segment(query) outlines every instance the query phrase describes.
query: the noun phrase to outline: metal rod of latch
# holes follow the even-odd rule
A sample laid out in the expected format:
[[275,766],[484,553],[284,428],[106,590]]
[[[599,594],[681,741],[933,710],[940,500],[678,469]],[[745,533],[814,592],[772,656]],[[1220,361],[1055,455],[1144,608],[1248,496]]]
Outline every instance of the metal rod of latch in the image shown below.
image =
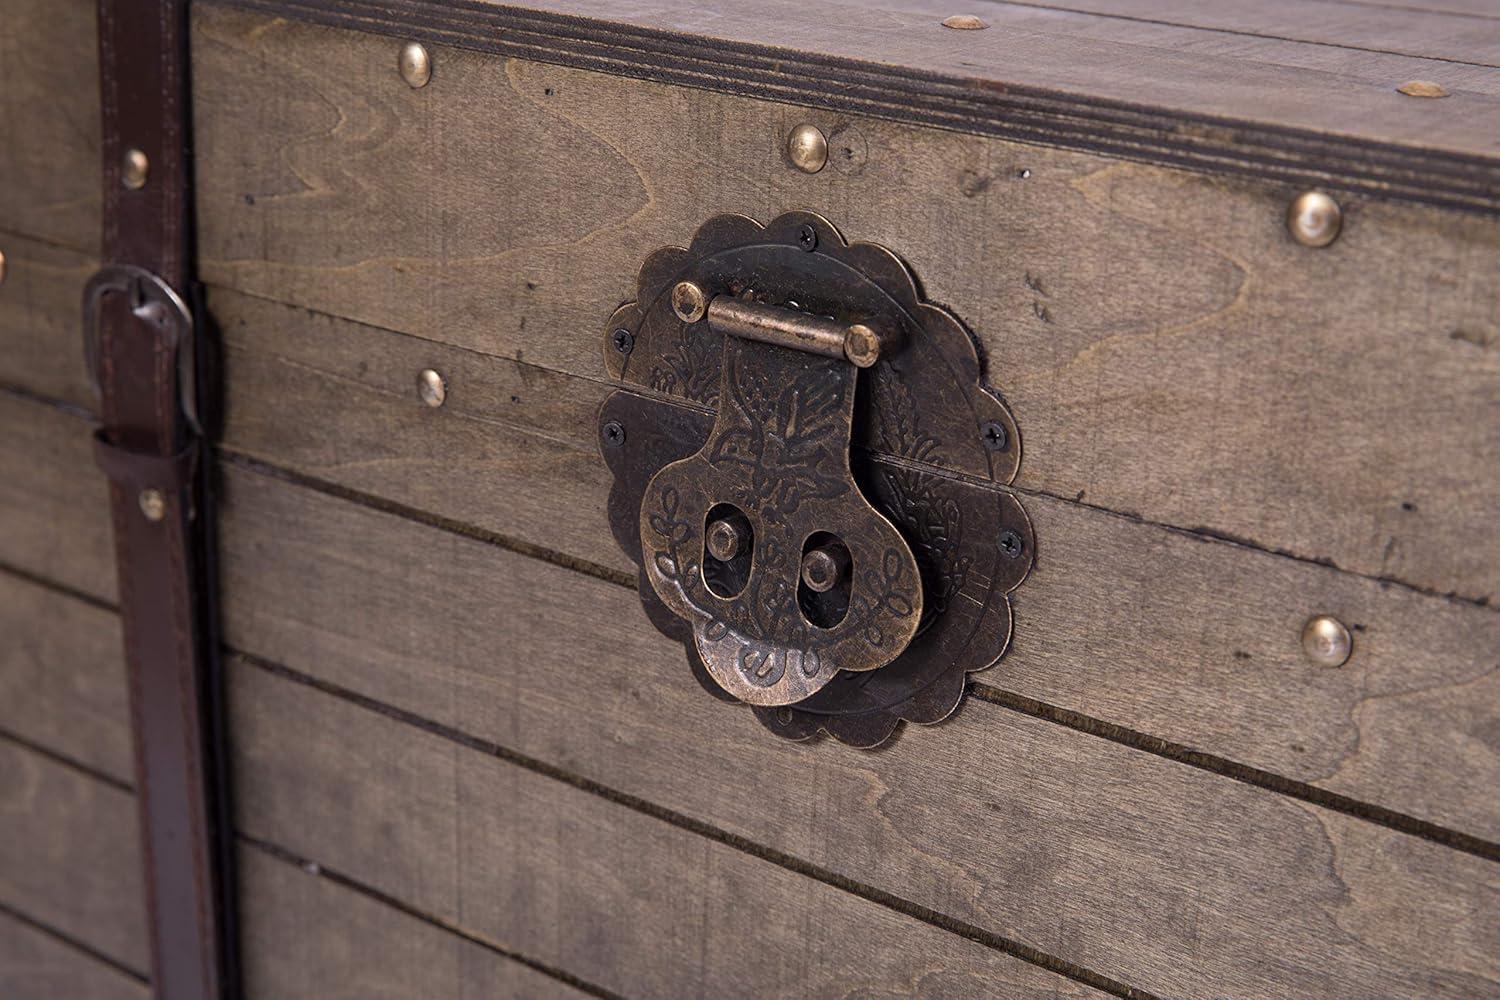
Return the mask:
[[715,297],[707,304],[706,317],[710,329],[721,334],[797,349],[829,357],[846,359],[860,368],[868,368],[901,346],[900,332],[879,329],[863,323],[849,324],[783,307],[720,295]]

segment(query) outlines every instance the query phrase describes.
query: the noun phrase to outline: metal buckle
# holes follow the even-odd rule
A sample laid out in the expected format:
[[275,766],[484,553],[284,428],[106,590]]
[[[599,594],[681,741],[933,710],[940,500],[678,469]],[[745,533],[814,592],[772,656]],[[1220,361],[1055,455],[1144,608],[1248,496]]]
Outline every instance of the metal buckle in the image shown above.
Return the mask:
[[131,298],[131,310],[137,318],[164,331],[173,338],[169,346],[176,354],[178,392],[181,409],[193,431],[199,435],[203,433],[197,410],[197,363],[192,312],[175,290],[156,274],[139,266],[113,263],[102,268],[90,278],[83,292],[83,340],[88,377],[96,395],[100,394],[98,312],[100,302],[108,292],[128,293]]

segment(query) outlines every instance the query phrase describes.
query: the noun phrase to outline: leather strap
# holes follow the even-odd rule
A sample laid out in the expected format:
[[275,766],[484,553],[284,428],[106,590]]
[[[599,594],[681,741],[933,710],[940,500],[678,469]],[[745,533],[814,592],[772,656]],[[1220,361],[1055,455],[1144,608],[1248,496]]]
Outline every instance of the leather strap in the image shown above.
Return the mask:
[[155,995],[171,1000],[229,997],[235,990],[227,897],[229,874],[219,730],[218,670],[211,607],[206,444],[197,425],[197,328],[189,307],[191,209],[187,147],[187,0],[98,0],[103,133],[104,266],[85,292],[85,339],[92,372],[100,393],[101,427],[94,442],[97,461],[109,479],[133,728],[136,781]]

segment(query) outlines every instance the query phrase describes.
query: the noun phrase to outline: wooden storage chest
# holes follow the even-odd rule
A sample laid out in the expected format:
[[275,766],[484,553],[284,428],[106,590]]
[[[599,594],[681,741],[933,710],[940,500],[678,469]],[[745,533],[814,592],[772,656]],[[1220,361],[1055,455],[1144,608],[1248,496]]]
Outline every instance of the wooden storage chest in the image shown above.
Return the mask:
[[[1483,2],[1045,3],[868,3],[351,0],[198,0],[189,11],[194,266],[218,363],[210,382],[216,602],[232,822],[235,980],[248,996],[1500,996],[1500,85],[1500,12]],[[850,240],[887,246],[968,330],[1025,446],[1011,485],[1035,541],[1004,658],[970,677],[957,713],[871,749],[779,738],[744,707],[711,698],[641,606],[639,563],[612,535],[600,409],[621,384],[608,365],[610,324],[650,256],[729,212],[766,224],[788,212],[815,212]],[[92,0],[3,0],[0,57],[0,996],[147,996],[153,973],[107,483],[88,452],[100,405],[85,371],[79,295],[101,258],[99,26]],[[1306,191],[1329,196],[1341,222],[1324,246],[1287,209]],[[1344,661],[1321,665],[1302,634],[1317,615],[1346,627]],[[800,125],[827,141],[826,165],[808,173],[787,144]],[[424,79],[400,67],[411,42],[431,61]]]

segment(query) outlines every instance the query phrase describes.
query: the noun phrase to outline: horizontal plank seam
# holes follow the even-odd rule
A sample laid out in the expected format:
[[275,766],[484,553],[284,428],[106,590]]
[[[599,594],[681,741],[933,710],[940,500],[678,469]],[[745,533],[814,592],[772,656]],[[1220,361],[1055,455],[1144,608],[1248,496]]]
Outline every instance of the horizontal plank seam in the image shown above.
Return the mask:
[[454,935],[508,960],[515,962],[588,994],[608,1000],[618,1000],[619,995],[568,972],[502,946],[475,934],[448,920],[426,912],[400,899],[368,885],[312,859],[304,857],[280,845],[253,836],[242,831],[236,831],[236,839],[275,860],[292,866],[311,876],[322,878],[397,911],[443,932]]
[[60,411],[72,417],[92,422],[95,418],[93,411],[76,403],[41,393],[17,383],[0,380],[0,393],[17,401],[46,406]]
[[[1298,789],[1295,797],[1309,801],[1326,796],[1318,805],[1404,833],[1427,829],[1431,834],[1413,834],[1490,860],[1500,860],[1500,845],[1399,812],[1331,793],[1314,786],[1213,755],[1185,749],[1176,757],[1149,747],[1176,747],[1180,745],[1035,700],[1038,711],[1061,713],[1056,717],[1037,713],[1036,718],[1057,722],[1069,717],[1078,724],[1069,726],[1090,735],[1165,757],[1179,763],[1235,780],[1246,781],[1274,792],[1289,794],[1285,789]],[[635,577],[593,563],[389,501],[222,449],[221,458],[228,464],[308,490],[484,543],[635,591],[638,585]],[[1251,774],[1264,775],[1263,780],[1248,781]],[[1240,770],[1232,774],[1222,768],[1231,766]],[[1084,719],[1097,724],[1090,729]],[[1205,543],[1219,540],[1200,537]],[[1483,604],[1484,610],[1497,610]]]
[[1324,0],[1324,2],[1350,6],[1401,11],[1430,16],[1439,15],[1446,17],[1476,19],[1485,21],[1500,19],[1500,15],[1495,15],[1443,8],[1412,6],[1407,4],[1379,2],[1379,0]]
[[[1055,147],[1083,149],[1130,160],[1300,184],[1329,184],[1342,190],[1491,214],[1500,210],[1494,157],[1414,146],[1215,115],[1182,112],[1011,83],[981,85],[971,79],[931,71],[802,52],[761,44],[707,38],[589,18],[457,2],[440,5],[430,0],[264,0],[216,0],[222,4],[344,28],[423,40],[620,76],[741,95]],[[809,76],[809,64],[825,71]]]
[[52,249],[74,253],[94,261],[98,260],[100,252],[98,246],[84,247],[56,239],[55,237],[18,228],[8,222],[0,221],[0,236],[22,240]]
[[1497,68],[1496,64],[1457,58],[1314,39],[1296,37],[1228,27],[1190,24],[1143,16],[1099,11],[1019,0],[987,0],[994,5],[1052,11],[1120,21],[1158,25],[1186,30],[1280,41],[1302,45],[1393,56],[1481,68]]
[[459,730],[240,649],[225,646],[236,661],[286,680],[314,689],[372,713],[497,759],[731,848],[739,852],[822,883],[911,918],[1105,992],[1133,1000],[1156,1000],[1155,996],[1018,941],[1008,938],[880,889],[856,881],[805,860],[755,842],[714,825],[568,771],[496,743]]
[[75,937],[48,924],[18,909],[5,901],[0,901],[0,913],[5,915],[89,959],[98,963],[143,985],[150,985],[146,974],[123,963]]
[[1367,803],[1255,767],[1111,723],[980,682],[970,684],[970,693],[981,701],[1173,761],[1324,808],[1491,861],[1500,862],[1500,844],[1374,804]]
[[0,574],[10,577],[100,610],[118,614],[119,610],[117,605],[68,585],[0,560]]
[[126,794],[134,796],[133,785],[123,780],[69,755],[38,743],[31,739],[17,734],[5,727],[0,727],[0,739],[14,744],[32,753],[73,770]]

